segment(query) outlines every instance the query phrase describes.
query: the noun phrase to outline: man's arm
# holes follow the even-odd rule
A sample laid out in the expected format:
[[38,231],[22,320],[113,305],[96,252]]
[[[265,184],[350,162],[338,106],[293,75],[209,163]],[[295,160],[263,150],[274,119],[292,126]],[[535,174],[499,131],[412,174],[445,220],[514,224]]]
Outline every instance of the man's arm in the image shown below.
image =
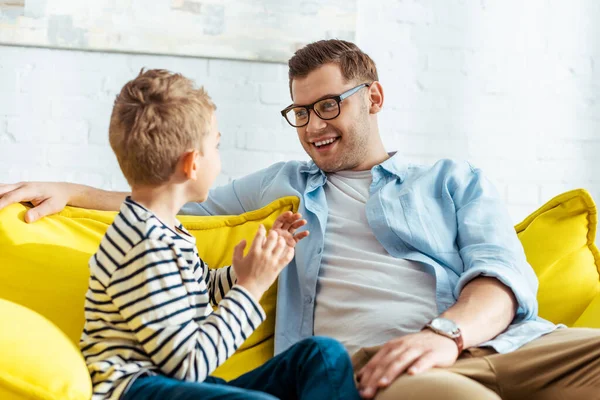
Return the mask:
[[[34,222],[42,217],[59,212],[67,205],[90,209],[117,211],[129,192],[112,192],[78,184],[59,182],[24,182],[14,184],[0,184],[0,209],[14,203],[25,202],[31,202],[34,206],[25,216],[26,222]],[[265,169],[235,180],[231,183],[211,190],[208,199],[202,203],[189,203],[181,210],[180,214],[195,215],[236,215],[263,207],[262,196],[264,188],[263,182],[272,182],[273,178],[281,169],[285,163],[277,163]]]
[[14,203],[23,202],[30,202],[35,206],[25,214],[25,222],[34,222],[42,217],[59,212],[67,205],[90,209],[117,211],[125,198],[130,193],[106,191],[83,185],[61,182],[26,182],[14,184],[0,184],[0,209]]
[[263,193],[266,187],[273,182],[273,179],[286,163],[281,162],[268,167],[240,178],[234,179],[231,183],[214,188],[210,191],[208,199],[201,203],[189,203],[184,206],[179,214],[190,215],[237,215],[263,207],[268,201],[263,199]]
[[[457,345],[453,340],[426,329],[418,333],[404,336],[387,342],[357,375],[361,392],[364,398],[372,398],[379,389],[387,386],[403,373],[416,374],[426,371],[434,367],[448,367],[454,364],[459,355]],[[494,278],[479,277],[472,280],[464,287],[456,304],[440,316],[453,320],[460,328],[465,348],[472,347],[491,339],[506,329],[515,316],[517,302],[512,291],[498,280]]]
[[[441,315],[455,322],[462,331],[465,348],[476,346],[499,335],[514,321],[534,318],[537,314],[537,278],[528,263],[502,200],[491,183],[483,177],[480,171],[463,162],[447,165],[451,170],[444,182],[444,195],[451,198],[456,210],[457,230],[457,242],[464,267],[460,275],[453,294],[459,300]],[[454,341],[427,329],[415,334],[407,335],[386,343],[358,374],[362,394],[366,398],[372,398],[378,389],[387,386],[402,373],[416,374],[434,367],[447,367],[453,365],[459,355]]]
[[[494,278],[478,277],[469,282],[462,291],[456,304],[443,313],[442,317],[452,320],[460,327],[463,338],[464,348],[474,347],[493,338],[506,329],[514,318],[517,307],[517,302],[512,291],[498,280]],[[432,366],[425,365],[425,370]]]

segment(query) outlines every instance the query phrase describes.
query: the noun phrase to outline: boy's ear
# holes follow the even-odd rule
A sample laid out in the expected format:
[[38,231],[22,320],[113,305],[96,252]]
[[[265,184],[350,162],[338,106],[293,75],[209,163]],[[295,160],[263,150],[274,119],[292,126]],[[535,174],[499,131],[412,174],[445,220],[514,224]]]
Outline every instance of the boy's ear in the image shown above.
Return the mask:
[[200,154],[198,150],[194,150],[184,153],[182,159],[183,169],[185,176],[189,179],[196,180],[198,176],[198,172],[199,168],[198,161]]

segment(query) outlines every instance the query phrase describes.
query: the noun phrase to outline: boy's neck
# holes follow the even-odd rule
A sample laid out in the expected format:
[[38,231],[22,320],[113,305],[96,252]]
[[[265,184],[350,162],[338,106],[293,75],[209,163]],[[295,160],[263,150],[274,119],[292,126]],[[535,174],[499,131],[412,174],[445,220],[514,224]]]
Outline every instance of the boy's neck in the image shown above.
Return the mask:
[[132,188],[131,199],[145,207],[153,213],[164,223],[173,230],[178,226],[176,216],[179,211],[187,202],[183,190],[180,186],[167,183],[163,185],[154,187],[140,187]]

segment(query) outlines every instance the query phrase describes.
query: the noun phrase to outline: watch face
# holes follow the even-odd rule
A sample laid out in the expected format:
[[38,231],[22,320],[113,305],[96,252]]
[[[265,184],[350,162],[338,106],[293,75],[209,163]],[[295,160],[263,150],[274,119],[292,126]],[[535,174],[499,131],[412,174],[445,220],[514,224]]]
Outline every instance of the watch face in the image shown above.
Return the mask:
[[452,321],[448,319],[442,318],[435,318],[431,323],[431,324],[434,328],[447,333],[452,334],[456,332],[457,332],[458,328],[456,324]]

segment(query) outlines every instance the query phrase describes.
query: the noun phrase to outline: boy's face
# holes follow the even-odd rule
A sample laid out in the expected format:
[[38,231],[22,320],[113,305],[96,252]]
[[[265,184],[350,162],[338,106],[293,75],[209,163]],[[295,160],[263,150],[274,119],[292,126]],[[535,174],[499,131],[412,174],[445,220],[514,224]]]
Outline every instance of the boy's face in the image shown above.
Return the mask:
[[195,193],[198,197],[198,201],[204,201],[208,197],[208,193],[215,180],[221,171],[221,161],[219,149],[220,139],[221,135],[218,129],[217,121],[215,113],[212,114],[210,128],[210,132],[203,137],[202,150],[198,157],[198,179],[196,180]]

